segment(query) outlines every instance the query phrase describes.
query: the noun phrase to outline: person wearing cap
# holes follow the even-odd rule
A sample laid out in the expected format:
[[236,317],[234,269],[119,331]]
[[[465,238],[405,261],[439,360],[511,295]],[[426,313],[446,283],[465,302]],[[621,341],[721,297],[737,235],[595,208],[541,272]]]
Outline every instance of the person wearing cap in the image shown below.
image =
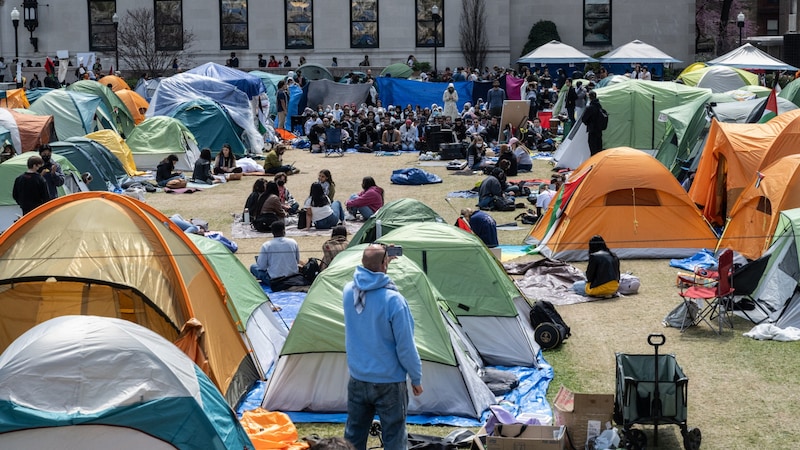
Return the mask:
[[449,83],[446,89],[443,94],[442,101],[443,99],[444,108],[443,115],[450,117],[454,119],[459,116],[457,105],[458,99],[458,94],[454,87],[454,83]]
[[490,215],[483,211],[470,208],[461,209],[461,216],[468,222],[472,232],[477,236],[485,243],[487,247],[492,248],[497,247],[499,244],[497,233],[497,227],[496,222]]
[[400,127],[399,131],[401,138],[401,150],[406,151],[412,151],[416,150],[416,145],[419,140],[419,137],[417,127],[413,125],[412,119],[406,119],[404,124]]

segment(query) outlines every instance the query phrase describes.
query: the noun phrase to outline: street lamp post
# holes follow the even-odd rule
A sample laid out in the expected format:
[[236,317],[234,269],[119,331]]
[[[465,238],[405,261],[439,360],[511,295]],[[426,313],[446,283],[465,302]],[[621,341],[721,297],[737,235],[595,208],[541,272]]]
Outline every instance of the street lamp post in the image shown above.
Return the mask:
[[737,16],[737,25],[739,29],[739,44],[740,48],[742,46],[743,30],[745,23],[745,17],[744,13],[740,12]]
[[438,48],[439,44],[438,31],[438,26],[442,19],[441,15],[439,13],[439,8],[437,5],[433,5],[431,8],[432,19],[434,23],[434,75],[438,77]]
[[118,37],[119,15],[115,12],[112,17],[112,21],[114,26],[115,38],[115,71],[119,71],[119,56]]
[[18,32],[17,32],[19,24],[20,18],[20,13],[18,9],[14,7],[10,14],[11,16],[12,22],[15,32],[15,57],[17,58],[19,57],[18,50]]

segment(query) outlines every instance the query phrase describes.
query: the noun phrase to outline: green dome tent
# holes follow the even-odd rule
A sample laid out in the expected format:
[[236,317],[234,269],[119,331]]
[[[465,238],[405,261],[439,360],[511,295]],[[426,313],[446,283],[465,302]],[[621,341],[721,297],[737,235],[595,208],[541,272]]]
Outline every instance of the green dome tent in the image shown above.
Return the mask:
[[428,222],[436,222],[443,223],[444,219],[440,216],[432,209],[423,203],[415,199],[409,198],[403,198],[386,204],[370,217],[353,237],[350,242],[349,246],[353,246],[364,243],[371,243],[378,239],[378,221],[380,221],[381,236],[400,227],[411,223]]
[[102,99],[104,104],[114,119],[118,133],[128,136],[136,124],[132,115],[127,106],[114,92],[113,90],[102,84],[96,81],[88,80],[80,80],[66,87],[67,91],[79,92],[98,96]]
[[[339,254],[332,264],[319,275],[310,289],[292,326],[274,372],[269,379],[262,407],[269,410],[292,411],[347,412],[347,384],[349,376],[346,360],[344,318],[342,306],[344,285],[352,280],[356,267],[360,264],[365,245],[351,247]],[[495,401],[494,396],[478,375],[482,365],[474,348],[458,329],[453,317],[448,315],[440,294],[431,284],[416,264],[408,258],[400,257],[388,266],[388,275],[407,300],[415,322],[415,342],[422,361],[425,391],[420,397],[409,396],[408,414],[455,415],[476,418]]]
[[199,158],[199,149],[195,137],[185,125],[177,119],[165,116],[156,116],[147,119],[137,126],[126,141],[132,153],[137,169],[144,170],[155,170],[158,164],[170,154],[175,154],[179,159],[175,166],[176,170],[193,171],[195,161]]
[[378,239],[379,243],[402,245],[405,256],[417,263],[437,290],[443,295],[452,312],[456,315],[465,332],[474,343],[485,363],[489,365],[520,366],[536,366],[538,346],[535,342],[529,320],[531,306],[498,261],[481,240],[475,235],[448,224],[427,222],[410,224],[399,228]]
[[393,78],[406,79],[412,76],[414,70],[406,64],[402,63],[396,63],[388,66],[384,68],[380,74],[381,77],[390,76]]
[[325,79],[335,81],[333,76],[328,69],[323,66],[316,64],[311,63],[307,63],[297,68],[297,71],[302,72],[302,75],[308,80],[318,80]]

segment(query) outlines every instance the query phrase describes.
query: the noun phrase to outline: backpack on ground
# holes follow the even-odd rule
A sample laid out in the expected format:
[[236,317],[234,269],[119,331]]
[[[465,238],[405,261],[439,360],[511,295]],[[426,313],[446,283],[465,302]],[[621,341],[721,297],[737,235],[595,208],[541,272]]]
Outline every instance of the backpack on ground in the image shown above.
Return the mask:
[[632,274],[628,273],[622,273],[620,277],[618,292],[623,295],[630,295],[637,294],[640,287],[640,279],[636,276]]
[[600,113],[598,116],[598,124],[600,129],[602,130],[606,130],[608,126],[608,121],[609,117],[608,113],[605,109],[601,107],[600,109]]
[[275,213],[265,213],[261,214],[252,221],[252,226],[256,231],[264,233],[271,233],[271,226],[274,221],[280,220]]
[[313,283],[317,276],[322,270],[322,260],[315,258],[309,258],[308,260],[300,270],[300,272],[303,276],[309,283],[309,284]]
[[570,327],[566,324],[551,302],[544,300],[538,300],[533,306],[530,313],[530,318],[531,324],[534,329],[534,338],[543,350],[551,349],[557,347],[571,335]]

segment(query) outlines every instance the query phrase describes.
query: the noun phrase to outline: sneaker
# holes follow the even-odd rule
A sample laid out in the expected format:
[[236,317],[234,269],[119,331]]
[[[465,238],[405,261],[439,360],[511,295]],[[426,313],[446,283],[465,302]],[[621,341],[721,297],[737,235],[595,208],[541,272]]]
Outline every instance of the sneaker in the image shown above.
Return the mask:
[[356,219],[357,218],[353,215],[349,213],[346,213],[345,217],[345,221],[355,221]]
[[300,169],[294,168],[292,170],[292,174],[298,174],[300,173]]

